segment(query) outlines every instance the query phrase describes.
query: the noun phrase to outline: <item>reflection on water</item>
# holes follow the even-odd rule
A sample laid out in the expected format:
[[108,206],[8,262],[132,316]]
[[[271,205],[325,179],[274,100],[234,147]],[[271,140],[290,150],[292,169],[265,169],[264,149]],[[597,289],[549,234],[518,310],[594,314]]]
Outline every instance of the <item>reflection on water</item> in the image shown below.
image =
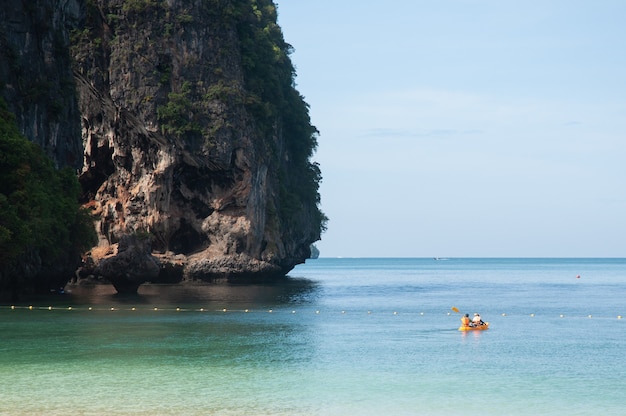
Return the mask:
[[240,308],[273,307],[288,305],[300,305],[310,303],[318,297],[318,284],[308,279],[285,278],[274,282],[258,284],[206,283],[172,284],[145,284],[140,287],[137,295],[118,294],[112,285],[77,286],[67,286],[65,295],[52,298],[55,303],[64,303],[76,305],[105,305],[109,306],[124,305],[130,305],[221,308],[235,309]]

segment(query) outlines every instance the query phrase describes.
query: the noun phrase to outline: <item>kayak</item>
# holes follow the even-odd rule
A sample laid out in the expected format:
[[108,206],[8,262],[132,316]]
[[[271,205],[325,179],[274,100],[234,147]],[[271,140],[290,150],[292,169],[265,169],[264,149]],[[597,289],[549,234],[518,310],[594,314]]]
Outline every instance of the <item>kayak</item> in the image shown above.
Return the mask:
[[486,330],[489,328],[489,324],[490,323],[486,322],[482,325],[476,326],[462,326],[457,329],[460,331],[471,331],[482,330]]

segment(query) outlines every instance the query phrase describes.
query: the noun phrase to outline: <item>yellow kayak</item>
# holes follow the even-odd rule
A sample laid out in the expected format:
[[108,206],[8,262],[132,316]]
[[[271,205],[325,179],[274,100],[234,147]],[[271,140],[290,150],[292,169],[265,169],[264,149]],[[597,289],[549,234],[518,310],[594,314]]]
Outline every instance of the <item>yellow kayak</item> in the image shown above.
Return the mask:
[[489,324],[490,323],[486,322],[482,325],[476,326],[462,326],[457,329],[460,331],[471,331],[482,330],[486,330],[489,328]]

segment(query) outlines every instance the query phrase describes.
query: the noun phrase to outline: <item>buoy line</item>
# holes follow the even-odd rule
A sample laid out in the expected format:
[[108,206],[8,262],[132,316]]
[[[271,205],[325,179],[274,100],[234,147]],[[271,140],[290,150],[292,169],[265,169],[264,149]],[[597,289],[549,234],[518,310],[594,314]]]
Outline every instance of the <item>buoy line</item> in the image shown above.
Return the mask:
[[[360,315],[364,314],[382,316],[386,315],[395,316],[416,316],[423,317],[430,316],[445,315],[456,318],[456,315],[449,312],[441,313],[433,312],[397,310],[390,309],[377,311],[370,309],[361,311],[344,309],[329,310],[311,309],[300,310],[284,308],[264,308],[253,309],[247,308],[224,308],[216,309],[200,307],[196,308],[148,306],[143,308],[132,306],[106,306],[102,305],[94,306],[59,306],[49,305],[45,306],[25,305],[0,305],[0,311],[6,310],[10,311],[21,310],[36,310],[82,312],[126,311],[131,312],[193,312],[220,313],[224,314],[231,313],[256,314],[289,314],[293,315],[307,313],[317,315],[330,315],[335,314],[349,316]],[[533,312],[525,314],[511,314],[504,312],[497,315],[503,318],[516,318],[525,317],[535,319],[550,317],[578,319],[582,318],[593,319],[615,319],[622,320],[623,314],[618,314],[611,316],[605,316],[592,314],[576,315],[560,313],[556,315],[550,314],[537,314]]]

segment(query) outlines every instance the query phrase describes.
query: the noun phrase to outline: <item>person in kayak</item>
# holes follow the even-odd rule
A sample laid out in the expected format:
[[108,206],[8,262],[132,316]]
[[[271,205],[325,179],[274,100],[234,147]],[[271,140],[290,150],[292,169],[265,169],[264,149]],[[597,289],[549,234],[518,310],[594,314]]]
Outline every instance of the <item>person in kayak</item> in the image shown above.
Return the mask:
[[472,322],[473,326],[477,326],[484,325],[484,323],[478,313],[474,313],[474,318],[473,316]]
[[461,319],[462,323],[462,326],[467,327],[469,327],[471,322],[469,316],[469,314],[465,314]]

